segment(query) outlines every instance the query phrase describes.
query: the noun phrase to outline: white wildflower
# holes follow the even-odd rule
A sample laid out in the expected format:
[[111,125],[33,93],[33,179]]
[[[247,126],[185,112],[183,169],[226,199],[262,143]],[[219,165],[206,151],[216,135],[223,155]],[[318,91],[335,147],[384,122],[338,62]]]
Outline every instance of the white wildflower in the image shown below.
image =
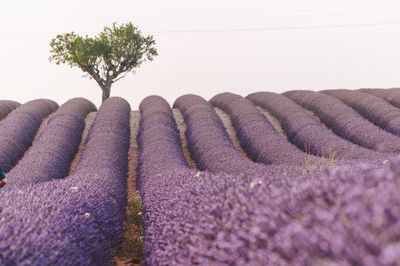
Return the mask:
[[253,187],[259,186],[263,184],[261,180],[260,179],[257,179],[253,180],[250,184],[250,188],[255,188]]

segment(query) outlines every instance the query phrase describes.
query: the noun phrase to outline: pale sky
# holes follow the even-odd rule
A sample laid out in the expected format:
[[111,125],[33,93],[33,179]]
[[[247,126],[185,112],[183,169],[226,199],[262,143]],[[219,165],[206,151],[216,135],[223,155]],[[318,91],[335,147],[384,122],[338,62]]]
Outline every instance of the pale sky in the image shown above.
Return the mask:
[[111,95],[125,97],[135,110],[144,97],[154,94],[164,97],[171,103],[182,94],[191,93],[200,95],[207,99],[220,92],[229,91],[243,95],[262,90],[281,92],[294,89],[308,89],[317,90],[338,88],[383,87],[400,87],[400,1],[339,0],[333,1],[309,0],[248,0],[244,1],[224,0],[209,0],[195,1],[191,0],[147,1],[125,0],[112,1],[98,0],[94,1],[16,0],[2,2],[0,10],[0,43],[1,99],[12,99],[22,103],[37,98],[50,98],[61,104],[72,97],[85,97],[99,105],[102,93],[94,81],[83,77],[80,69],[54,65],[48,61],[50,54],[49,42],[56,34],[73,31],[77,33],[94,35],[113,22],[133,22],[145,33],[154,35],[159,55],[154,61],[144,63],[135,74],[130,74],[113,85]]

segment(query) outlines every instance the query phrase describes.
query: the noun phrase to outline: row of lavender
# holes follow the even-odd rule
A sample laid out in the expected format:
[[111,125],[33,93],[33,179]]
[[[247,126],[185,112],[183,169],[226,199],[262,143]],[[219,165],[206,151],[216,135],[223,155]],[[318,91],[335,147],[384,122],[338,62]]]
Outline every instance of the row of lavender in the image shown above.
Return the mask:
[[[211,104],[198,96],[188,95],[178,99],[174,105],[181,111],[188,126],[187,137],[193,157],[200,169],[215,173],[196,173],[190,170],[184,158],[179,141],[179,135],[169,105],[159,97],[146,98],[141,105],[142,115],[138,140],[140,149],[139,174],[145,221],[145,251],[147,264],[229,264],[236,263],[271,264],[312,263],[388,264],[398,262],[397,249],[390,243],[396,240],[399,230],[393,220],[398,218],[397,176],[398,162],[378,171],[375,166],[342,167],[332,172],[313,174],[297,177],[303,171],[295,165],[267,166],[252,162],[234,148]],[[113,250],[121,242],[122,218],[125,200],[125,181],[129,126],[129,105],[121,99],[112,99],[100,108],[80,162],[74,174],[66,179],[39,183],[29,178],[20,186],[2,191],[6,204],[12,206],[1,211],[5,214],[0,220],[0,235],[8,235],[1,246],[0,262],[7,264],[109,264]],[[274,146],[291,146],[267,131],[268,122],[260,116],[251,117],[256,109],[248,101],[233,95],[227,95],[235,101],[226,103],[221,95],[211,101],[226,110],[231,116],[237,129],[249,127],[253,120],[258,130],[274,141],[264,142],[260,148],[250,142],[259,140],[247,138],[250,144],[246,150],[254,158],[273,158],[269,153]],[[51,146],[69,153],[71,148],[63,144],[68,137],[46,142],[46,135],[64,129],[71,134],[82,125],[69,117],[82,118],[92,109],[90,103],[81,103],[79,110],[71,107],[72,113],[56,116],[69,108],[65,105],[49,119],[49,123],[37,141]],[[27,174],[22,165],[35,157],[29,154],[39,148],[38,144],[33,146],[26,156],[15,168],[14,177],[18,180],[17,170]],[[64,168],[68,163],[40,165],[50,172]],[[354,225],[369,236],[350,234]],[[386,207],[385,212],[374,213],[372,203],[377,208]],[[25,250],[22,242],[25,237],[30,250]],[[380,155],[356,146],[351,148]],[[381,193],[388,193],[389,198],[378,198]],[[350,201],[358,204],[355,209],[348,206]],[[370,192],[366,199],[362,194],[367,188]],[[39,202],[32,202],[33,197],[42,198]],[[48,236],[55,234],[55,238],[48,242]],[[21,213],[12,212],[12,208],[20,209]],[[47,239],[45,245],[36,239]],[[12,197],[17,198],[22,202],[12,202]],[[41,181],[52,180],[50,175]],[[48,227],[43,230],[43,220]],[[375,218],[382,222],[376,225]],[[341,243],[350,243],[347,247]]]
[[89,112],[97,110],[95,106],[87,100],[82,98],[75,98],[68,101],[63,105],[54,113],[50,115],[46,125],[40,135],[18,163],[8,174],[7,189],[15,185],[48,181],[58,178],[62,178],[67,175],[70,165],[77,151],[85,124],[85,118]]
[[[1,191],[2,206],[0,220],[0,265],[109,265],[115,250],[121,244],[122,238],[124,210],[126,199],[127,150],[129,146],[129,121],[130,109],[129,105],[125,100],[118,98],[112,98],[105,102],[98,111],[85,146],[83,153],[74,173],[66,178],[51,180],[50,175],[43,180],[27,179],[21,184]],[[72,101],[66,104],[49,119],[49,123],[38,140],[48,147],[52,146],[70,152],[66,144],[70,135],[46,141],[45,136],[51,132],[57,133],[61,126],[71,135],[73,130],[79,130],[83,124],[81,118],[95,107],[91,103],[81,100]],[[65,170],[65,163],[56,163],[51,165],[47,164],[47,172],[60,173]],[[33,159],[36,148],[36,143],[27,154],[27,158]],[[14,175],[15,179],[24,180],[21,176]],[[28,174],[21,170],[21,175]],[[45,163],[39,167],[45,167]]]
[[[185,204],[193,204],[201,198],[211,202],[215,199],[209,197],[201,191],[195,191],[200,187],[207,187],[214,190],[229,187],[229,180],[236,180],[231,177],[224,178],[205,172],[195,172],[189,168],[183,155],[178,132],[171,110],[167,102],[160,97],[152,96],[143,100],[140,106],[141,118],[138,140],[139,146],[139,180],[143,206],[145,233],[145,263],[149,265],[169,264],[174,265],[184,265],[211,262],[203,252],[208,252],[208,248],[201,245],[211,241],[210,235],[218,233],[209,227],[211,216],[199,217],[200,213],[189,208]],[[269,168],[252,162],[234,148],[213,109],[209,103],[198,96],[187,95],[178,99],[175,105],[182,113],[188,128],[187,137],[194,159],[201,169],[217,173],[229,172],[247,180],[256,173],[261,174],[281,172],[283,168],[273,167]],[[260,182],[257,178],[248,182],[256,185]],[[196,208],[206,208],[211,205],[196,206]]]
[[0,123],[0,165],[5,171],[9,171],[19,160],[24,154],[28,147],[30,147],[37,131],[42,123],[43,119],[47,117],[50,113],[54,112],[58,107],[57,103],[50,100],[40,99],[38,100],[34,100],[20,106],[6,116]]
[[[185,95],[176,100],[174,106],[182,112],[187,128],[186,135],[193,158],[200,169],[212,172],[193,173],[186,164],[179,143],[179,135],[168,104],[158,97],[147,98],[142,102],[141,109],[142,117],[139,141],[140,153],[140,183],[145,221],[145,260],[148,265],[171,264],[181,265],[196,264],[219,265],[235,264],[272,265],[307,264],[341,264],[390,265],[400,262],[397,241],[400,231],[397,221],[399,217],[398,174],[399,161],[385,166],[379,164],[340,166],[334,170],[322,171],[300,175],[305,172],[292,164],[267,166],[255,164],[234,148],[210,103],[195,95]],[[351,143],[335,135],[301,107],[301,112],[293,114],[284,113],[293,123],[287,123],[287,128],[298,129],[292,135],[304,143],[311,140],[316,155],[329,155],[330,149],[339,150],[339,156],[344,159],[372,159],[383,160],[384,155]],[[250,123],[255,110],[249,103],[231,95],[226,95],[236,100],[226,103],[224,97],[218,96],[210,102],[227,111],[231,116],[239,136],[243,134],[240,129]],[[314,140],[306,139],[307,135],[298,134],[310,123],[316,130]],[[266,121],[255,116],[255,122],[265,131]],[[326,132],[331,142],[325,143],[317,141]],[[292,116],[302,117],[307,122],[299,123]],[[280,139],[270,145],[284,145]],[[250,145],[247,150],[251,155],[253,151]],[[291,105],[298,106],[285,97]],[[381,194],[389,195],[382,199]],[[368,190],[368,197],[363,196]]]
[[9,100],[0,100],[0,120],[4,118],[12,111],[17,108],[20,104],[17,102]]
[[334,96],[343,102],[357,111],[363,116],[368,119],[375,124],[396,135],[400,135],[400,110],[385,100],[379,97],[358,91],[346,90],[327,90],[322,92],[328,95]]
[[235,128],[240,142],[245,151],[250,154],[253,160],[261,163],[270,164],[274,163],[281,164],[289,163],[304,164],[310,156],[300,150],[295,146],[283,138],[279,134],[261,112],[248,100],[238,95],[230,93],[223,93],[213,97],[210,101],[213,105],[220,108],[228,113]]
[[265,109],[276,117],[287,134],[289,140],[297,146],[298,148],[311,153],[317,156],[328,157],[332,157],[335,159],[367,159],[371,160],[375,159],[382,160],[386,157],[384,154],[378,153],[372,150],[364,148],[338,136],[330,130],[314,115],[305,109],[298,105],[288,97],[276,93],[268,92],[259,92],[246,96],[255,104]]
[[230,139],[218,116],[215,112],[211,104],[199,96],[193,95],[183,95],[174,102],[174,107],[179,109],[183,116],[187,127],[186,136],[191,154],[199,169],[209,171],[215,173],[239,173],[243,171],[252,171],[259,168],[264,168],[261,164],[255,163],[246,157],[235,148]]
[[[399,174],[400,161],[385,165],[357,163],[351,166],[341,166],[334,169],[302,174],[293,164],[279,165],[257,165],[234,149],[209,103],[197,96],[187,95],[178,99],[174,105],[181,111],[188,127],[187,139],[195,161],[200,167],[214,173],[205,172],[193,173],[185,164],[172,115],[166,102],[159,98],[145,99],[141,107],[144,130],[155,138],[140,141],[140,154],[146,154],[141,160],[141,189],[145,222],[145,260],[148,265],[189,265],[193,264],[214,265],[329,265],[333,264],[350,265],[394,265],[400,262],[398,243],[400,228],[398,221],[400,217]],[[158,149],[167,142],[172,153]],[[179,163],[164,163],[164,160]],[[152,167],[159,169],[153,173]]]

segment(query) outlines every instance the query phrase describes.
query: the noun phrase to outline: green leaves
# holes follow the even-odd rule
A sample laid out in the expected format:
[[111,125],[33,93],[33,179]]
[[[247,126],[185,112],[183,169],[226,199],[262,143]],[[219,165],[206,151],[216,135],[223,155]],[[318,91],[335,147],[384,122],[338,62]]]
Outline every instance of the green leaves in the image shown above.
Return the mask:
[[73,32],[60,35],[51,40],[51,55],[49,59],[57,64],[67,64],[72,67],[78,67],[95,79],[102,89],[106,87],[110,88],[111,84],[123,77],[129,72],[132,72],[144,62],[153,60],[157,53],[153,36],[143,36],[139,29],[130,22],[119,26],[114,22],[111,27],[106,27],[95,37],[84,36],[84,37],[77,35]]

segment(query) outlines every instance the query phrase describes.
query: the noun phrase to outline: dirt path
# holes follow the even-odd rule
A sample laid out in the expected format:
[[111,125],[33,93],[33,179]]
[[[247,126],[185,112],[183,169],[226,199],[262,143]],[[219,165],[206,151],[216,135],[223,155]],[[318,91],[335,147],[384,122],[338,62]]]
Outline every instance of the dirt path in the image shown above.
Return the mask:
[[185,134],[187,129],[182,113],[178,109],[174,108],[172,111],[179,131],[182,149],[186,160],[188,163],[190,168],[196,171],[198,171],[196,164],[192,158],[189,150]]
[[48,123],[49,117],[48,115],[47,117],[43,119],[41,124],[38,129],[33,140],[32,145],[33,145],[40,136],[42,132]]
[[82,135],[80,144],[78,148],[78,150],[72,162],[71,163],[68,175],[71,175],[74,171],[80,159],[88,134],[93,124],[96,114],[96,112],[91,112],[86,116],[85,121],[85,126]]
[[122,247],[114,258],[114,265],[121,266],[141,265],[142,261],[143,231],[141,215],[141,206],[140,195],[136,188],[136,179],[138,160],[138,146],[136,141],[140,119],[140,111],[132,111],[130,118],[130,146],[128,154],[128,164],[127,187],[127,201],[126,214],[124,224],[124,241]]
[[257,106],[257,108],[266,118],[272,125],[277,132],[283,137],[286,139],[287,139],[287,135],[286,133],[281,126],[280,122],[270,113],[266,110],[259,106]]
[[231,122],[231,120],[229,116],[223,111],[220,108],[214,107],[214,109],[220,120],[221,121],[235,148],[241,152],[244,156],[250,159],[251,159],[248,155],[242,148],[239,141],[234,128]]

